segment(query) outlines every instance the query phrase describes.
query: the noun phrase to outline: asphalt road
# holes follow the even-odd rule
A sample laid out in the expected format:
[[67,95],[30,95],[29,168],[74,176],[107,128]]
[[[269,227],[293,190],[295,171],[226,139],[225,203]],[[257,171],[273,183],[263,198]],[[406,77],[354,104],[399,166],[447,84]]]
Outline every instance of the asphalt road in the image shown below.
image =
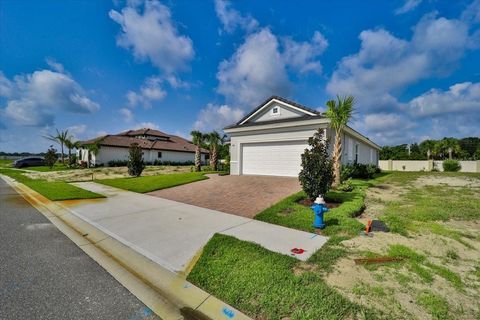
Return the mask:
[[152,319],[160,319],[64,235],[42,215],[0,178],[0,319],[125,319],[129,320]]

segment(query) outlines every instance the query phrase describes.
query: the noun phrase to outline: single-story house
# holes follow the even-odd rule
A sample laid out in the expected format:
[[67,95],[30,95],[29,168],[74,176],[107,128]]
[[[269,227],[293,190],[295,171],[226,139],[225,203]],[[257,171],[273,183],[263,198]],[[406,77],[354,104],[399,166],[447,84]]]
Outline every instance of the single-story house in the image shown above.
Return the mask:
[[[80,147],[77,151],[77,158],[79,162],[89,162],[93,165],[107,165],[111,161],[127,161],[129,154],[129,148],[133,143],[137,143],[143,150],[143,158],[146,163],[194,163],[195,151],[196,146],[189,141],[181,137],[168,134],[157,130],[146,128],[135,130],[130,130],[114,135],[106,135],[82,142]],[[201,160],[203,164],[207,163],[209,154],[208,150],[201,148]],[[89,146],[98,145],[98,151],[96,155]]]
[[[301,169],[301,155],[308,146],[308,139],[319,129],[324,129],[326,136],[330,142],[329,150],[332,152],[335,134],[329,127],[329,119],[319,112],[278,96],[272,96],[235,124],[224,128],[224,131],[230,135],[230,174],[235,175],[261,175],[284,176],[298,176]],[[342,163],[358,163],[378,165],[378,155],[380,147],[363,135],[347,126],[344,130],[342,138]]]

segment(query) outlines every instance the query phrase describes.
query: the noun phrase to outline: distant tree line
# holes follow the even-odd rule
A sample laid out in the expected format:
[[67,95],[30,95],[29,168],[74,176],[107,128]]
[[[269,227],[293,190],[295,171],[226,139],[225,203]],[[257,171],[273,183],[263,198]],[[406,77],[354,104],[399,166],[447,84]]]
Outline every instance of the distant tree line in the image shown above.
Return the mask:
[[384,146],[380,151],[380,160],[425,160],[429,159],[440,160],[450,159],[467,160],[480,160],[480,137],[470,137],[459,139],[450,137],[446,137],[440,140],[425,140],[420,143],[404,144],[393,146]]

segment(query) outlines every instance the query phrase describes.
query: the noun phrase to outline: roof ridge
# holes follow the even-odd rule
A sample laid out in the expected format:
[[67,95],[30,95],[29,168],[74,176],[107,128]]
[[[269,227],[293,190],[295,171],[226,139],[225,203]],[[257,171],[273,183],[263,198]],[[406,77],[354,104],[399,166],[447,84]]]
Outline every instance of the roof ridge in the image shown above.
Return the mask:
[[294,106],[308,112],[313,113],[316,115],[322,115],[319,111],[309,108],[296,102],[290,100],[276,95],[272,95],[267,99],[265,100],[245,116],[236,123],[235,125],[239,125],[250,117],[267,104],[274,99],[278,100],[280,101]]

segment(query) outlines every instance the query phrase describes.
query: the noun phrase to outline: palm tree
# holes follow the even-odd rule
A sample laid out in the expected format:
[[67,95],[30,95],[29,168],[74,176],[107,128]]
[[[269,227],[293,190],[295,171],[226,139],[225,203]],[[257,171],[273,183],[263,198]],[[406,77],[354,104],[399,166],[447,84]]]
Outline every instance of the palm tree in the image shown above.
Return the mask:
[[205,136],[202,132],[195,130],[190,133],[192,137],[192,143],[196,146],[195,151],[195,171],[201,171],[201,155],[200,150],[201,146],[205,141]]
[[437,150],[436,145],[436,141],[434,140],[424,140],[424,141],[419,144],[421,145],[419,145],[422,152],[422,153],[427,155],[427,159],[429,160],[431,156],[433,156],[436,152]]
[[99,140],[92,144],[86,145],[86,149],[88,150],[88,157],[87,166],[90,167],[91,157],[92,154],[96,156],[97,155],[98,155],[100,147],[100,140]]
[[63,165],[65,163],[64,158],[64,144],[68,137],[68,129],[64,131],[59,131],[57,128],[56,130],[57,134],[55,135],[48,135],[44,137],[47,139],[56,142],[61,145],[61,157]]
[[74,138],[71,136],[67,138],[64,143],[68,150],[69,162],[70,165],[71,163],[71,150],[74,149],[78,149],[80,146],[80,141],[75,141],[71,140]]
[[349,121],[353,114],[354,110],[355,100],[353,96],[347,96],[342,98],[337,95],[337,100],[330,100],[326,102],[327,108],[325,115],[331,120],[329,125],[335,132],[335,141],[333,153],[332,157],[333,161],[335,179],[333,185],[337,186],[341,183],[340,178],[340,171],[342,152],[342,146],[341,135],[342,131]]
[[216,131],[212,131],[212,132],[207,134],[206,136],[206,140],[207,140],[210,152],[210,165],[214,171],[216,171],[218,166],[218,149],[220,145],[223,145],[225,137],[225,136],[221,137],[219,133]]
[[461,148],[459,144],[457,139],[453,138],[444,138],[438,142],[438,147],[441,153],[444,155],[448,153],[449,159],[453,159],[453,154],[457,155],[461,152]]

